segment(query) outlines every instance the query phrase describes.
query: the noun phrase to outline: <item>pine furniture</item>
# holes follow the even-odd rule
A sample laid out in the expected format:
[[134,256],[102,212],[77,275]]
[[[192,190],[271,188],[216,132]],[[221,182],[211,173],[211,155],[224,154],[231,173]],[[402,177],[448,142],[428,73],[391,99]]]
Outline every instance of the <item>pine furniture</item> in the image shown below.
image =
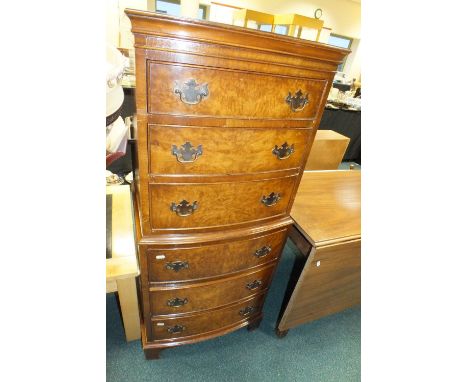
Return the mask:
[[115,185],[106,187],[106,195],[111,195],[110,241],[110,246],[111,257],[106,260],[106,293],[118,292],[126,340],[129,341],[140,339],[140,325],[139,308],[137,296],[136,279],[139,275],[139,270],[136,257],[134,233],[133,221],[132,200],[130,189],[128,185]]
[[127,9],[135,38],[137,131],[137,168],[135,172],[135,213],[138,253],[141,273],[140,282],[143,348],[147,358],[158,358],[161,349],[210,339],[243,327],[256,328],[262,317],[262,307],[292,221],[289,214],[305,161],[313,141],[336,69],[350,51],[316,43],[249,29],[196,20],[179,18]]

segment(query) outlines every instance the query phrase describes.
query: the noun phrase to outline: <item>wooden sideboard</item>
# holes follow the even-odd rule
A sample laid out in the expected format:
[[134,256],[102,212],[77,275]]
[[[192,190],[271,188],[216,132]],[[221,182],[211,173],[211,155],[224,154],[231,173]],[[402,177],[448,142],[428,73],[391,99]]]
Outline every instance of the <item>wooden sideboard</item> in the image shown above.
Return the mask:
[[336,69],[350,51],[293,38],[242,28],[127,9],[135,38],[137,130],[137,169],[135,173],[137,243],[141,273],[140,282],[143,347],[147,358],[157,358],[164,348],[206,340],[246,326],[252,329],[258,326],[262,317],[262,307],[292,222],[289,214],[308,153],[313,141]]
[[299,250],[287,288],[277,325],[277,336],[284,337],[290,328],[343,310],[360,303],[360,289],[361,207],[360,196],[361,172],[356,170],[346,171],[320,171],[304,172],[291,213],[295,222],[290,232],[290,237]]

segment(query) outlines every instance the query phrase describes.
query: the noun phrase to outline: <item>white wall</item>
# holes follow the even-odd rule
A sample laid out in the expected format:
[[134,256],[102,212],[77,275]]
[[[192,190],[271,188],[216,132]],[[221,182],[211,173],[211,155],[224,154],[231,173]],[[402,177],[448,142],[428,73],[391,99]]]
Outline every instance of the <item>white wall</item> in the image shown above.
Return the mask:
[[360,39],[354,39],[350,48],[352,52],[350,54],[347,58],[343,71],[352,79],[353,77],[356,81],[361,82],[360,78],[361,76],[361,71],[360,48]]
[[107,42],[117,47],[121,48],[132,49],[134,42],[133,34],[131,32],[131,22],[124,12],[125,8],[130,8],[142,10],[147,10],[148,6],[148,0],[107,0],[107,23],[106,28],[107,38]]

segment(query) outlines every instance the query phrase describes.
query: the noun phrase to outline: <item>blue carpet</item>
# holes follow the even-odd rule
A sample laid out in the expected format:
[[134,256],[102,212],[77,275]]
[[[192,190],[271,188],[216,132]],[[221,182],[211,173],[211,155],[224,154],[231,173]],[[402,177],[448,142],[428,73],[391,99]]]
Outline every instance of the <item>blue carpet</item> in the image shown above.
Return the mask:
[[264,381],[298,382],[302,381],[351,382],[360,380],[360,307],[352,308],[340,313],[291,329],[286,337],[280,340],[276,337],[274,329],[289,275],[293,266],[296,247],[288,240],[264,307],[264,318],[259,328],[252,332],[242,329],[227,335],[196,344],[172,348],[163,351],[159,360],[146,361],[139,341],[126,343],[115,296],[111,294],[107,294],[107,380],[114,382],[153,381],[183,382]]

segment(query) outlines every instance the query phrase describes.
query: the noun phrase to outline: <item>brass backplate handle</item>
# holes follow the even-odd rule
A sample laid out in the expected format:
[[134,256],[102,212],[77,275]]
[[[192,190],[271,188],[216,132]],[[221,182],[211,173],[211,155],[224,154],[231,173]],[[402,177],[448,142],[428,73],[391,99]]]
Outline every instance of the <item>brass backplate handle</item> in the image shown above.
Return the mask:
[[171,307],[177,308],[182,306],[188,303],[188,299],[186,298],[184,298],[182,299],[177,297],[169,300],[167,300],[167,305]]
[[242,316],[247,316],[254,312],[256,309],[255,307],[251,306],[247,306],[239,311],[239,314]]
[[172,334],[176,333],[180,333],[184,331],[185,331],[186,327],[182,325],[176,325],[172,327],[169,327],[167,330],[167,331]]
[[289,92],[288,91],[288,96],[286,97],[285,102],[290,105],[290,107],[293,112],[297,112],[303,110],[308,103],[309,103],[308,94],[309,93],[303,94],[301,89],[296,92],[294,96]]
[[262,284],[262,281],[260,280],[253,280],[255,281],[246,284],[246,288],[250,290],[254,290],[259,288]]
[[289,158],[294,152],[294,145],[293,143],[290,147],[287,142],[284,142],[279,148],[276,144],[272,152],[279,160],[283,160]]
[[194,200],[193,204],[191,204],[187,201],[185,199],[183,200],[177,204],[173,202],[170,207],[171,211],[175,212],[177,215],[183,217],[188,216],[193,214],[195,210],[197,210],[198,206],[198,202]]
[[278,203],[278,202],[281,198],[281,195],[278,193],[271,192],[269,196],[263,196],[261,200],[261,201],[265,206],[269,207],[274,205]]
[[261,258],[267,256],[270,252],[271,254],[272,248],[269,246],[264,246],[259,249],[256,250],[254,254],[257,258]]
[[186,142],[186,143],[182,145],[178,148],[176,145],[172,145],[172,152],[171,150],[172,155],[176,156],[178,162],[183,163],[190,163],[195,162],[197,158],[203,154],[202,144],[195,148],[190,142]]
[[201,84],[197,84],[196,79],[190,79],[184,82],[175,81],[174,92],[175,94],[179,95],[180,100],[186,104],[192,105],[196,105],[202,101],[204,97],[208,97],[209,94],[208,85],[207,83]]
[[178,272],[183,269],[188,269],[189,267],[189,263],[185,261],[173,261],[175,262],[170,262],[166,263],[166,267],[164,267],[168,270],[172,270],[176,272]]

